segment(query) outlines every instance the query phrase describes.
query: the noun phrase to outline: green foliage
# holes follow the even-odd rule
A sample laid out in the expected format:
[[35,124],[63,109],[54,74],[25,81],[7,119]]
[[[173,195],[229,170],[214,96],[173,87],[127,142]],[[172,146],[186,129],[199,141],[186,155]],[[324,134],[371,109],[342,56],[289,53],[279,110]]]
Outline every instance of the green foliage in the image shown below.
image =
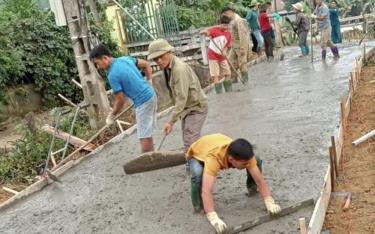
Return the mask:
[[[41,130],[39,128],[34,131],[27,127],[27,123],[22,123],[17,126],[17,130],[23,137],[19,140],[13,143],[14,147],[9,153],[0,153],[0,184],[12,181],[31,183],[31,181],[37,174],[36,168],[44,163],[47,157],[51,141],[52,136]],[[84,138],[88,133],[88,118],[86,114],[80,111],[72,134],[80,138]],[[60,125],[59,129],[66,132],[69,132],[74,113],[71,113],[62,119]],[[57,139],[56,138],[53,151],[55,151],[63,147],[65,143],[63,140]],[[60,154],[56,156],[57,161],[61,155]]]
[[235,1],[223,0],[205,0],[201,1],[195,0],[188,1],[178,0],[174,2],[176,2],[178,19],[181,30],[186,30],[192,26],[196,28],[203,27],[211,26],[217,24],[222,10],[226,6],[232,6],[240,15],[244,17],[249,9],[248,7],[252,0],[239,0]]
[[[0,44],[0,59],[1,63],[6,65],[0,67],[0,89],[5,90],[9,87],[27,83],[31,83],[35,84],[36,90],[42,94],[46,104],[50,106],[60,104],[56,94],[61,93],[74,101],[82,100],[81,92],[72,84],[71,79],[76,77],[77,73],[71,42],[69,38],[67,28],[55,26],[53,15],[42,11],[30,0],[5,0],[0,11]],[[0,99],[6,100],[3,91]]]
[[[0,101],[6,102],[7,98],[4,91],[8,88],[22,84],[35,84],[36,90],[40,92],[47,106],[58,106],[60,101],[56,94],[60,93],[72,100],[74,102],[79,102],[83,99],[81,90],[70,81],[73,78],[77,79],[78,75],[72,44],[67,27],[60,27],[56,26],[52,11],[44,11],[32,0],[4,0],[1,5],[0,10],[0,86],[1,91],[0,95]],[[105,19],[102,27],[95,26],[92,19],[90,18],[92,32],[98,37],[101,42],[109,46],[116,56],[118,52],[117,45],[110,39],[110,24]],[[100,8],[103,13],[105,8]]]

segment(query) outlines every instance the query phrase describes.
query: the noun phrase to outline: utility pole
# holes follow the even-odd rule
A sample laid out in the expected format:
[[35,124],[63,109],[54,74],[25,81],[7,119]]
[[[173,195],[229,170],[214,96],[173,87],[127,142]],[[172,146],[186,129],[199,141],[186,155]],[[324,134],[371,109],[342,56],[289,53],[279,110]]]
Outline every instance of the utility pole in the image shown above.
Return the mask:
[[84,101],[89,104],[88,111],[90,125],[93,129],[97,129],[105,125],[105,118],[110,110],[109,102],[108,99],[103,81],[97,72],[94,64],[90,61],[89,56],[90,49],[92,45],[90,43],[90,37],[85,10],[85,0],[62,0],[62,2],[73,46],[77,66],[84,97]]

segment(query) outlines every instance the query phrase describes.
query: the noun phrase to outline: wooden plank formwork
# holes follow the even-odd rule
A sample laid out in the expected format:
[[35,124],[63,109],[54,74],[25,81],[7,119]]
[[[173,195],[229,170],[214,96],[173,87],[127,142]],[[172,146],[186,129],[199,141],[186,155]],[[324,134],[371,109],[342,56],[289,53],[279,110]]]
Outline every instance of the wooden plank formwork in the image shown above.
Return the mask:
[[[338,136],[334,144],[331,144],[336,147],[337,165],[340,164],[342,157],[343,153],[344,135],[351,108],[352,108],[351,104],[361,78],[362,68],[365,64],[366,59],[374,55],[375,53],[375,47],[370,50],[366,53],[366,47],[364,44],[364,50],[362,56],[358,59],[355,60],[355,66],[354,71],[350,73],[349,82],[349,94],[347,97],[343,97],[340,102],[340,110],[341,110],[339,131],[338,132]],[[333,178],[331,178],[331,174],[332,170],[331,165],[328,166],[324,179],[323,187],[320,192],[319,198],[317,199],[315,207],[311,218],[309,223],[308,230],[308,234],[318,234],[320,233],[324,223],[326,210],[327,210],[329,202],[332,189]]]

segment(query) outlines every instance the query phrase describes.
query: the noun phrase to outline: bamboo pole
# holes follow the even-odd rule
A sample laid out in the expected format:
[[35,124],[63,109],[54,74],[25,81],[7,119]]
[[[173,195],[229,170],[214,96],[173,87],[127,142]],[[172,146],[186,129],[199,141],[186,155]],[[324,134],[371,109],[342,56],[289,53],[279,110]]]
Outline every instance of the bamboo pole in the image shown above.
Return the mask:
[[61,94],[59,92],[58,96],[64,101],[70,105],[74,107],[77,107],[77,105],[65,97]]

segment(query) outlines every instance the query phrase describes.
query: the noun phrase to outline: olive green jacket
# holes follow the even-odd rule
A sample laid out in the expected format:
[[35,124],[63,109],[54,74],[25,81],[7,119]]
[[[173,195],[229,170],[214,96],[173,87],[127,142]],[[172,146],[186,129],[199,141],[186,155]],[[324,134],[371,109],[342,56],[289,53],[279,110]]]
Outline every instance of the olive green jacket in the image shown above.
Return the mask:
[[[171,117],[169,121],[171,123],[175,123],[179,118],[183,119],[192,111],[198,111],[202,109],[207,107],[207,98],[202,88],[199,80],[197,76],[191,67],[187,64],[179,59],[178,57],[174,56],[170,64],[169,68],[164,71],[167,77],[168,87],[170,94],[175,106]],[[167,73],[166,70],[170,70]]]

